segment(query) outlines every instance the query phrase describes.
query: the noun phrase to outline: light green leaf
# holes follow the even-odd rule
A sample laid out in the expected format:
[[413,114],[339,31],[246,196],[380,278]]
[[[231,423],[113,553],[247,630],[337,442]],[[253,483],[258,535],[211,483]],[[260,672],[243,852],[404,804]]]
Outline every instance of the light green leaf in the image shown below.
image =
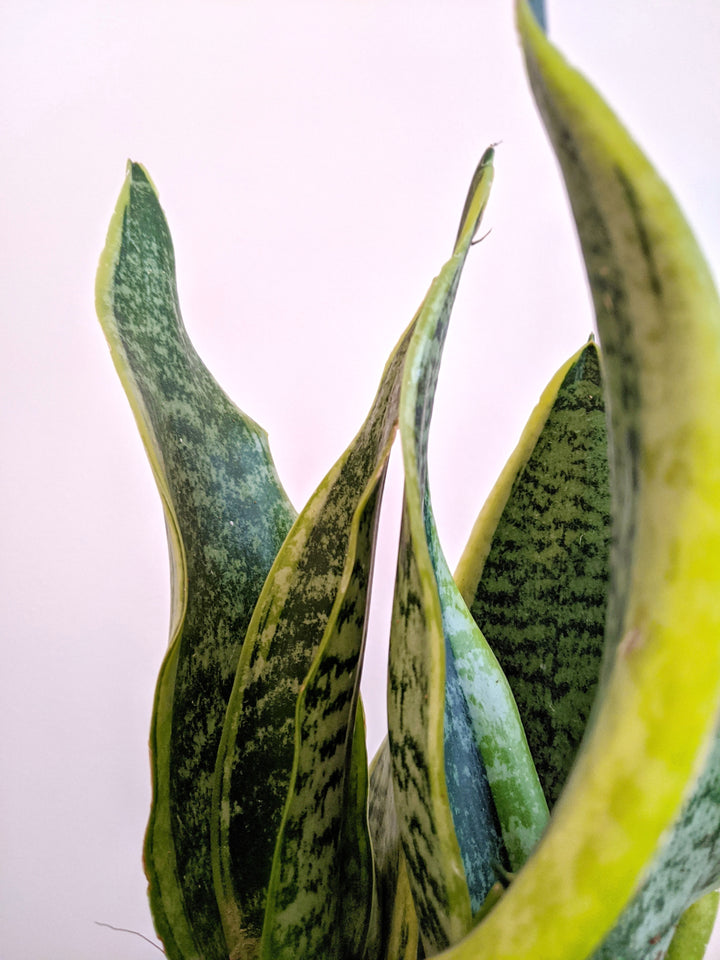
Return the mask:
[[352,444],[320,485],[294,525],[273,566],[253,614],[237,673],[218,755],[213,853],[217,897],[231,957],[253,958],[262,947],[266,956],[333,956],[337,948],[337,906],[340,896],[333,871],[321,867],[336,858],[342,825],[345,771],[352,740],[354,709],[379,493],[396,427],[401,375],[412,324],[389,360],[370,414]]
[[[389,723],[396,806],[410,882],[426,952],[432,953],[463,936],[497,878],[497,865],[505,856],[487,779],[494,786],[505,840],[515,862],[522,862],[538,839],[548,815],[510,691],[495,660],[476,627],[447,568],[436,534],[427,487],[427,439],[440,355],[461,270],[487,200],[492,174],[492,147],[482,159],[472,183],[454,254],[434,281],[420,311],[403,378],[400,423],[406,484],[391,638],[389,691]],[[528,795],[526,777],[532,786]]]
[[686,910],[680,921],[667,953],[666,960],[703,960],[718,913],[718,905],[720,901],[720,893],[714,890],[703,897]]
[[264,432],[228,400],[194,350],[183,325],[178,304],[172,242],[154,187],[140,164],[131,164],[111,224],[96,280],[97,311],[119,375],[137,421],[165,508],[172,569],[172,618],[170,646],[158,680],[151,736],[153,802],[144,851],[151,903],[157,929],[172,960],[228,957],[214,895],[210,862],[209,812],[215,763],[225,709],[245,632],[261,586],[295,515],[277,477]]
[[474,618],[488,640],[512,688],[538,774],[549,803],[554,804],[566,780],[586,726],[596,690],[602,656],[609,569],[610,503],[605,415],[598,352],[594,343],[588,343],[563,366],[544,393],[518,446],[480,516],[455,575]]
[[543,840],[498,905],[463,942],[443,955],[454,960],[543,960],[549,957],[583,960],[606,936],[637,889],[663,835],[675,819],[711,745],[720,699],[720,460],[720,305],[709,271],[670,192],[601,98],[547,41],[523,0],[517,13],[531,82],[563,171],[580,236],[596,309],[610,417],[610,451],[614,543],[608,616],[609,665],[590,728]]
[[[620,954],[627,960],[644,960],[648,954],[648,945],[652,944],[657,953],[667,948],[677,924],[694,902],[720,883],[720,737],[716,734],[711,752],[690,797],[685,801],[680,815],[666,837],[639,889],[602,945],[593,955],[592,960],[614,960]],[[687,920],[685,925],[688,937],[696,924]],[[686,942],[683,934],[678,934],[678,943]],[[685,957],[676,947],[676,957]],[[691,914],[699,923],[700,915]]]

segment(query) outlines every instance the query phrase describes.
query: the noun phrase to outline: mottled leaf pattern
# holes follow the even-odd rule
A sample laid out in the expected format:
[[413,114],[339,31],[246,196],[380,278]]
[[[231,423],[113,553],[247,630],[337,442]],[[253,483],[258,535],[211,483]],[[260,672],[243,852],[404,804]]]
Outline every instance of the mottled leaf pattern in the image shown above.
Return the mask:
[[[507,500],[494,532],[478,524],[457,572],[472,613],[494,651],[512,687],[544,792],[551,806],[556,801],[577,752],[594,699],[602,658],[609,569],[610,511],[606,428],[599,359],[596,346],[591,342],[575,356],[554,397],[544,395],[545,423],[538,438],[532,425],[530,442],[535,444],[508,492],[507,476],[501,480]],[[476,549],[481,550],[491,536],[491,544],[482,566],[474,562]],[[471,567],[475,580],[465,573]]]
[[225,710],[246,628],[265,577],[295,516],[275,473],[264,432],[228,400],[192,347],[181,318],[176,291],[174,254],[169,232],[153,186],[140,164],[131,164],[109,231],[97,279],[97,309],[120,377],[138,423],[165,508],[172,563],[173,616],[170,647],[158,681],[151,737],[153,800],[145,851],[151,903],[157,929],[172,960],[228,958],[214,894],[210,862],[209,814],[215,763]]
[[605,938],[634,893],[658,843],[678,813],[714,731],[720,692],[720,606],[720,430],[715,413],[720,406],[720,306],[709,271],[669,191],[600,97],[551,47],[523,0],[516,7],[532,87],[561,164],[581,240],[597,314],[610,427],[609,436],[614,541],[607,625],[610,663],[586,737],[542,841],[495,908],[447,957],[456,960],[539,960],[550,956],[581,960]]
[[[353,726],[352,709],[356,662],[361,648],[364,607],[377,503],[373,493],[384,471],[396,427],[400,380],[412,324],[388,363],[371,412],[353,443],[320,485],[294,525],[271,570],[255,610],[238,667],[218,757],[213,854],[217,896],[231,957],[253,957],[259,950],[276,842],[286,811],[305,790],[304,777],[310,775],[313,765],[322,761],[322,773],[332,777],[324,789],[335,806],[303,826],[297,810],[288,809],[287,855],[292,857],[292,843],[324,843],[324,834],[339,836],[343,789],[336,775],[342,775]],[[294,864],[281,852],[273,879],[273,913],[286,925],[284,934],[269,919],[266,931],[268,945],[292,951],[303,922],[293,914],[292,890],[301,878],[292,876]],[[308,950],[325,949],[323,927],[305,926]],[[301,909],[310,915],[322,906],[323,893],[318,890],[314,906],[307,900]],[[321,656],[325,640],[340,653],[338,661]],[[351,556],[362,539],[364,555]],[[306,698],[299,709],[297,703],[301,691]]]
[[666,838],[639,890],[622,914],[616,926],[593,956],[591,960],[613,960],[621,954],[626,960],[645,960],[668,948],[677,923],[692,903],[720,884],[720,737],[716,734],[713,747],[704,769],[672,830]]
[[[470,927],[489,890],[496,881],[506,855],[486,770],[492,769],[505,800],[510,799],[514,762],[523,771],[523,753],[535,791],[532,811],[521,788],[514,795],[519,809],[504,806],[506,834],[516,842],[512,853],[522,862],[545,826],[547,812],[509,688],[471,618],[448,571],[437,539],[427,486],[427,439],[439,362],[456,286],[490,186],[492,148],[481,161],[465,208],[455,252],[432,285],[419,316],[404,375],[400,419],[406,485],[391,638],[389,693],[389,721],[396,803],[408,872],[425,949],[429,955],[460,938]],[[476,697],[474,716],[466,698],[466,686]],[[454,645],[464,657],[461,670],[456,666]],[[481,651],[473,663],[473,647]]]
[[370,771],[369,808],[369,824],[372,843],[377,895],[376,900],[377,919],[372,929],[377,929],[375,949],[367,955],[369,960],[414,960],[418,957],[419,937],[418,922],[409,883],[396,812],[389,742],[386,738],[374,759]]
[[358,783],[360,760],[366,772],[367,758],[364,749],[364,725],[354,723],[359,664],[363,641],[380,490],[387,460],[383,462],[352,522],[345,572],[319,649],[297,699],[295,757],[285,809],[276,844],[263,930],[263,955],[269,960],[323,957],[350,960],[361,956],[372,907],[372,873],[366,812],[367,782]]
[[[426,486],[424,448],[434,392],[434,380],[424,389],[439,365],[442,345],[462,268],[488,195],[493,171],[492,148],[483,157],[473,181],[474,195],[466,202],[455,252],[432,284],[420,310],[414,340],[404,376],[401,421],[405,490],[391,633],[388,714],[395,801],[405,858],[425,951],[430,954],[462,937],[472,923],[472,907],[460,848],[453,823],[444,759],[445,675],[445,646],[440,603],[426,540],[423,504]],[[494,831],[496,854],[501,853],[492,810],[478,813],[477,832]],[[495,876],[486,878],[488,889]],[[477,752],[473,762],[479,767]]]
[[[439,954],[451,960],[702,960],[717,911],[720,876],[720,648],[720,426],[720,304],[709,272],[671,195],[606,105],[546,40],[544,0],[515,0],[528,75],[565,178],[592,289],[603,355],[590,342],[552,380],[479,519],[454,580],[440,548],[427,486],[427,439],[441,353],[460,274],[480,223],[492,177],[493,147],[485,153],[471,183],[454,250],[387,365],[364,427],[297,518],[276,475],[264,432],[228,400],[193,349],[179,313],[172,242],[154,188],[142,166],[130,163],[98,272],[96,308],[156,477],[166,516],[172,575],[172,636],[158,682],[151,732],[153,803],[144,847],[153,919],[171,960],[409,960]],[[390,652],[389,737],[368,773],[359,685],[379,507],[391,444],[399,419],[406,479]]]
[[[426,524],[428,544],[441,603],[443,631],[446,638],[446,700],[445,719],[446,767],[449,771],[447,750],[450,729],[463,725],[469,733],[482,759],[482,773],[478,772],[474,787],[479,793],[473,802],[471,795],[463,796],[473,778],[461,776],[466,789],[459,789],[454,802],[454,821],[459,838],[468,833],[460,828],[461,819],[475,820],[475,808],[495,808],[510,870],[519,870],[535,847],[547,824],[548,810],[513,694],[494,653],[478,628],[451,574],[439,544],[430,512]],[[486,883],[473,884],[468,846],[461,839],[460,844],[471,891],[475,891],[473,913],[479,908],[487,895]],[[490,794],[483,800],[486,779]],[[456,771],[462,770],[462,764],[454,764]],[[487,863],[487,853],[480,858]]]

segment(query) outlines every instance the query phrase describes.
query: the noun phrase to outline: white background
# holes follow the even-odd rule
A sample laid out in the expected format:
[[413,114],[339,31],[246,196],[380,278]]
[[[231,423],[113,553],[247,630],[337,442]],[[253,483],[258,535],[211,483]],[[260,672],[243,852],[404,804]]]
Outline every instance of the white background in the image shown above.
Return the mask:
[[[499,139],[496,182],[485,223],[493,233],[471,254],[449,334],[432,435],[431,481],[440,531],[451,565],[457,560],[476,513],[547,379],[592,330],[589,299],[563,190],[524,78],[509,0],[415,0],[94,2],[5,0],[0,33],[1,219],[2,568],[0,706],[0,955],[3,960],[130,960],[158,955],[144,940],[96,926],[98,920],[152,934],[139,851],[150,801],[147,738],[155,677],[166,645],[169,603],[166,545],[160,505],[134,424],[93,312],[94,271],[129,156],[144,163],[158,186],[175,240],[184,319],[201,354],[234,400],[268,430],[281,477],[298,508],[355,433],[372,399],[386,357],[450,251],[469,179],[484,147]],[[628,0],[592,4],[558,0],[549,9],[551,35],[605,93],[673,186],[712,264],[720,264],[720,74],[720,16],[716,3]],[[382,736],[387,590],[378,589],[365,689],[373,748]],[[378,574],[390,583],[397,509],[390,512]]]

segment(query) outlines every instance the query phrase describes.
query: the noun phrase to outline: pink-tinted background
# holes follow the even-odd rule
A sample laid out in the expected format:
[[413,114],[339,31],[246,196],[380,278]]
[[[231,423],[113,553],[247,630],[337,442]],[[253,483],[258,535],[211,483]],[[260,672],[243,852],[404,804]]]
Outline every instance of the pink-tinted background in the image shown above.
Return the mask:
[[[0,31],[1,119],[2,469],[0,473],[2,552],[0,711],[0,956],[5,960],[133,960],[157,955],[147,942],[94,925],[98,920],[152,934],[139,853],[149,802],[147,738],[154,681],[166,644],[169,601],[166,548],[161,508],[136,430],[93,313],[93,275],[128,157],[144,162],[157,185],[175,238],[184,319],[201,353],[231,397],[268,430],[281,477],[299,507],[360,426],[386,357],[449,252],[470,176],[485,145],[500,139],[495,189],[485,221],[493,233],[470,257],[448,340],[433,429],[431,479],[438,524],[451,565],[457,560],[475,516],[546,380],[591,331],[589,299],[563,190],[523,76],[510,0],[265,0],[92,3],[88,0],[5,0]],[[715,2],[608,0],[594,5],[555,0],[549,10],[552,35],[608,96],[675,189],[712,263],[720,264],[720,74],[720,16]],[[383,735],[388,590],[378,588],[365,686],[372,749]],[[379,577],[391,583],[399,488],[397,470],[390,490]]]

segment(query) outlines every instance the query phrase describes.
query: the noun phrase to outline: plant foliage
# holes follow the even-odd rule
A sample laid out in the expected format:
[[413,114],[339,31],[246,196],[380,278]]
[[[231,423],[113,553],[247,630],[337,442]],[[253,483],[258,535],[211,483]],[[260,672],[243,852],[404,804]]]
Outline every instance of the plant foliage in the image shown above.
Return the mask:
[[[597,316],[597,333],[552,378],[475,525],[455,576],[448,568],[435,526],[428,480],[427,444],[441,356],[456,290],[490,194],[495,147],[481,157],[465,203],[455,246],[389,359],[367,419],[298,516],[280,485],[263,430],[230,402],[196,354],[179,315],[172,241],[155,189],[142,165],[130,162],[96,281],[98,313],[141,433],[164,505],[172,567],[172,637],[158,682],[151,732],[153,803],[144,848],[150,900],[158,933],[171,960],[408,960],[439,955],[450,960],[646,960],[702,957],[717,909],[720,874],[720,743],[715,734],[720,697],[720,460],[720,304],[705,262],[667,187],[594,89],[567,64],[545,36],[543,5],[517,0],[517,18],[531,87],[561,167],[581,243]],[[387,739],[368,769],[359,686],[383,484],[396,431],[402,451],[405,485],[390,644]]]

